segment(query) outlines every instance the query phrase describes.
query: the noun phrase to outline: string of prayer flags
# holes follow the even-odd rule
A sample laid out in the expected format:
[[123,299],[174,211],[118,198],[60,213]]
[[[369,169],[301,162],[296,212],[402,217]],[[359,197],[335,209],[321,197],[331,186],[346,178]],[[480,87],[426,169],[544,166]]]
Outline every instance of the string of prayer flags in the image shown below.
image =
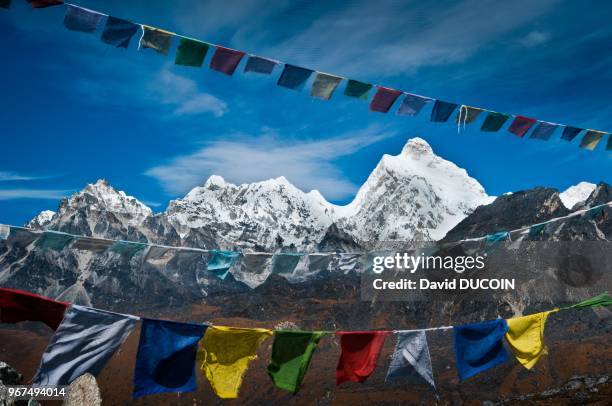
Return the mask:
[[292,274],[301,258],[305,255],[301,253],[278,253],[274,255],[272,261],[272,274]]
[[251,361],[257,358],[257,351],[262,342],[272,335],[272,331],[267,329],[259,329],[237,328],[218,326],[211,326],[206,330],[198,351],[198,360],[202,363],[201,368],[215,393],[222,398],[237,398],[243,377]]
[[377,91],[372,99],[369,107],[371,111],[379,112],[383,113],[387,113],[391,107],[397,99],[402,93],[402,92],[394,89],[380,86],[375,86],[377,87]]
[[593,307],[606,307],[612,305],[612,297],[606,292],[591,298],[583,301],[573,305],[562,308],[564,309],[581,309]]
[[104,29],[101,36],[101,39],[104,43],[118,47],[124,48],[128,48],[130,42],[132,38],[140,28],[139,25],[127,20],[125,20],[111,16],[108,16]]
[[208,326],[200,324],[193,324],[151,319],[142,319],[142,324],[134,373],[134,389],[133,394],[134,398],[150,394],[169,392],[191,392],[196,390],[195,362],[198,349],[198,344],[204,335]]
[[465,105],[462,105],[459,110],[456,120],[457,124],[469,124],[474,122],[480,115],[484,110],[482,109]]
[[171,46],[172,40],[175,34],[174,33],[157,28],[145,25],[142,25],[143,34],[142,35],[139,44],[139,48],[148,48],[152,49],[161,54],[165,55],[168,53]]
[[32,8],[43,8],[60,5],[64,4],[64,0],[27,0],[29,4],[30,4]]
[[367,100],[369,96],[369,93],[373,86],[372,84],[365,83],[351,79],[349,79],[345,88],[344,95],[351,97],[358,98],[365,100]]
[[84,237],[77,240],[72,246],[73,249],[89,251],[98,253],[102,253],[112,246],[113,241],[88,237]]
[[0,225],[0,240],[7,240],[10,234],[10,227],[6,225]]
[[0,0],[0,8],[6,8],[6,9],[10,8],[11,0]]
[[295,394],[298,392],[309,365],[314,352],[320,339],[327,333],[323,332],[289,331],[277,330],[274,333],[274,340],[272,348],[271,361],[267,368],[268,373],[277,387],[283,389],[287,390]]
[[455,357],[459,378],[463,381],[477,374],[507,361],[509,356],[503,345],[502,341],[508,329],[507,321],[501,318],[496,320],[453,327]]
[[407,380],[413,382],[416,377],[426,382],[435,389],[435,384],[433,375],[432,364],[425,330],[407,330],[403,331],[397,331],[397,341],[386,376],[385,381]]
[[535,128],[530,136],[530,138],[543,140],[548,141],[551,137],[558,126],[557,124],[545,122],[540,121],[538,125]]
[[228,251],[216,250],[211,252],[211,257],[208,262],[207,266],[207,270],[213,273],[221,279],[225,279],[229,272],[229,270],[240,256],[240,253],[236,252]]
[[277,85],[291,89],[300,91],[304,86],[306,82],[309,78],[313,72],[313,70],[296,66],[295,65],[285,64],[283,71],[280,76],[277,82]]
[[119,241],[115,241],[109,250],[112,252],[119,254],[129,259],[130,259],[138,253],[143,250],[144,250],[147,245],[143,243],[138,243]]
[[528,117],[520,116],[516,116],[510,126],[509,125],[508,131],[514,134],[519,137],[523,137],[535,123],[538,120]]
[[43,250],[49,250],[60,251],[68,245],[76,238],[72,235],[58,232],[44,232],[37,240],[35,244],[37,247]]
[[220,46],[217,45],[214,53],[210,63],[210,68],[219,72],[224,73],[228,75],[232,75],[245,54],[244,52]]
[[457,108],[458,104],[443,101],[439,100],[436,100],[432,109],[430,120],[433,122],[446,122],[452,114],[455,109]]
[[505,336],[508,343],[516,358],[525,368],[530,369],[537,363],[541,356],[547,354],[548,350],[544,342],[544,336],[545,324],[549,314],[559,310],[555,310],[543,312],[525,316],[507,319],[508,330]]
[[488,113],[481,127],[481,131],[486,132],[496,132],[500,130],[508,119],[509,115],[503,113],[493,112],[488,112]]
[[93,33],[97,30],[103,16],[103,14],[95,11],[69,4],[66,7],[66,12],[64,18],[64,25],[68,30],[77,31],[88,33]]
[[325,73],[317,72],[316,76],[311,89],[311,96],[325,100],[329,100],[340,83],[343,78]]
[[578,128],[569,126],[566,126],[563,131],[562,134],[561,139],[565,140],[566,141],[572,141],[583,129]]
[[185,37],[180,37],[180,39],[175,58],[175,64],[177,65],[195,67],[201,67],[203,63],[209,48],[209,44],[201,41]]
[[424,106],[432,100],[432,99],[412,94],[405,94],[405,96],[403,99],[397,112],[398,115],[411,116],[417,116]]
[[96,377],[133,330],[138,317],[110,312],[93,308],[76,305],[71,305],[44,352],[39,368],[33,380],[33,386],[60,385],[68,385],[80,376],[88,372]]
[[336,374],[336,384],[339,385],[344,382],[348,381],[364,383],[376,368],[378,359],[386,338],[389,333],[388,331],[363,331],[361,332],[339,332],[335,333],[340,337],[341,354],[337,365]]
[[278,62],[265,58],[253,55],[250,55],[245,66],[244,72],[251,72],[263,74],[268,75],[272,73]]
[[603,132],[592,130],[588,130],[582,139],[580,145],[581,148],[589,150],[594,150],[597,146],[605,133]]
[[17,323],[23,321],[41,321],[55,331],[63,319],[65,311],[69,304],[31,293],[23,291],[4,288],[0,288],[0,322],[5,323]]

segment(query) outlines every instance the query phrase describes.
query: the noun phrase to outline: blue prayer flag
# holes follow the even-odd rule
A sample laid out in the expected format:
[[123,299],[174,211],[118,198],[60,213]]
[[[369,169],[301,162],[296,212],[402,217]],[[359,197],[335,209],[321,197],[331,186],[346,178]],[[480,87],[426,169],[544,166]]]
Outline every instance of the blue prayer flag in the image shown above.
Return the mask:
[[568,141],[572,141],[583,129],[577,128],[576,127],[566,126],[563,131],[561,139]]
[[554,132],[559,125],[551,123],[545,122],[540,121],[537,127],[535,128],[530,136],[530,138],[545,140],[549,140]]
[[492,234],[486,236],[486,241],[491,242],[503,241],[508,239],[510,234],[506,231],[503,231]]
[[406,94],[397,112],[398,115],[415,116],[419,113],[426,104],[432,100],[426,97],[410,94]]
[[457,108],[458,104],[443,101],[439,100],[436,100],[431,113],[431,122],[446,122],[449,118],[455,109]]
[[507,321],[503,319],[499,319],[490,321],[459,326],[453,328],[454,338],[454,347],[456,359],[456,365],[460,379],[463,381],[479,373],[509,360],[509,356],[503,344],[503,338],[508,329]]
[[64,19],[64,23],[65,27],[71,30],[89,33],[92,33],[96,31],[101,20],[104,15],[95,11],[68,4],[67,7]]
[[313,70],[292,65],[288,64],[285,64],[284,69],[277,83],[277,85],[285,87],[290,89],[297,90],[301,90],[306,82],[309,78],[313,72]]
[[267,74],[265,75],[271,74],[274,68],[278,63],[275,61],[266,58],[250,55],[245,67],[244,72],[253,72],[263,74]]
[[228,251],[215,250],[211,252],[212,255],[208,262],[207,266],[207,270],[212,272],[221,279],[225,279],[230,269],[239,257],[241,253]]
[[134,373],[134,389],[133,394],[134,398],[149,394],[168,392],[190,392],[196,390],[195,364],[198,342],[203,338],[207,325],[194,324],[148,319],[143,319]]
[[129,21],[110,16],[107,19],[105,27],[102,33],[101,39],[103,42],[117,47],[128,48],[131,39],[140,28],[140,25],[134,23]]

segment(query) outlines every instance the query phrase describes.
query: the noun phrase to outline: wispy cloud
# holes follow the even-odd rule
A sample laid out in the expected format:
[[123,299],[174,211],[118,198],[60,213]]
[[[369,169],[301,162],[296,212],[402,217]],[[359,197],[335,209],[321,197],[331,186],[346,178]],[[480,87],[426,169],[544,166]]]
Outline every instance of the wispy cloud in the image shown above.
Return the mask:
[[530,48],[538,46],[543,44],[549,41],[551,37],[551,33],[540,31],[531,31],[525,36],[519,40],[519,43],[525,47]]
[[35,180],[46,179],[51,176],[36,176],[26,175],[11,171],[0,171],[0,181],[31,181]]
[[30,199],[47,200],[57,200],[61,199],[65,197],[72,192],[68,190],[56,190],[34,189],[30,189],[24,188],[22,189],[0,189],[0,201],[5,200]]
[[211,142],[191,154],[178,157],[166,164],[150,168],[145,174],[158,180],[167,192],[174,194],[181,194],[200,184],[211,175],[219,175],[233,183],[245,183],[265,180],[283,176],[298,187],[305,191],[316,189],[330,199],[338,199],[348,197],[356,191],[357,186],[345,178],[341,171],[334,163],[336,159],[350,155],[361,149],[394,135],[394,132],[371,127],[359,132],[321,140],[307,141],[288,141],[273,132],[257,136],[238,136],[231,140],[220,140]]

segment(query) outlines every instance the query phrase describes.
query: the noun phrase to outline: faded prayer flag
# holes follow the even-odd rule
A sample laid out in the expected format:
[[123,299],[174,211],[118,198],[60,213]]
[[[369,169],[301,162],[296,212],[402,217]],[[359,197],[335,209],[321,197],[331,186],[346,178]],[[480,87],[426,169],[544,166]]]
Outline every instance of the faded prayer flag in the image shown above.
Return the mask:
[[0,225],[0,240],[7,240],[10,234],[10,226],[6,225]]
[[569,126],[566,126],[563,131],[561,138],[562,139],[568,141],[572,141],[583,129],[578,128]]
[[201,67],[203,63],[209,48],[209,44],[201,41],[185,37],[180,37],[180,39],[175,58],[175,64],[178,65],[196,67]]
[[342,78],[337,76],[327,74],[319,72],[318,71],[316,76],[311,89],[311,96],[325,100],[329,100],[332,96],[334,92],[342,80]]
[[251,72],[269,75],[271,74],[275,67],[278,63],[272,60],[258,56],[250,55],[248,59],[245,67],[244,72]]
[[480,115],[484,110],[480,108],[473,107],[465,105],[462,105],[460,108],[456,118],[456,123],[461,124],[469,124],[474,122]]
[[232,272],[232,274],[235,279],[244,283],[252,289],[264,283],[271,273],[272,271],[272,261],[273,255],[268,253],[251,253],[245,252],[241,260]]
[[309,78],[313,72],[313,70],[292,65],[285,63],[283,71],[280,76],[278,80],[277,85],[281,86],[298,91],[302,89]]
[[402,93],[402,92],[394,89],[380,86],[377,86],[377,91],[371,101],[369,108],[372,111],[384,113],[388,112],[393,104]]
[[508,119],[509,115],[502,113],[494,112],[490,111],[487,115],[481,127],[481,131],[486,132],[496,132],[500,130]]
[[519,137],[523,137],[535,123],[537,120],[532,118],[521,116],[516,116],[511,124],[508,129],[508,131],[514,134]]
[[241,254],[238,252],[217,250],[213,250],[211,253],[211,257],[208,262],[207,266],[207,270],[214,273],[217,277],[221,279],[225,279],[228,274],[230,269],[239,258]]
[[449,118],[455,109],[457,108],[458,104],[443,101],[439,100],[436,100],[432,109],[431,114],[430,120],[433,122],[446,122]]
[[88,33],[92,33],[96,31],[104,15],[95,11],[68,4],[64,18],[64,26],[68,29]]
[[390,381],[405,379],[412,381],[415,376],[423,380],[435,388],[431,359],[425,330],[407,330],[403,331],[397,331],[397,341],[385,380]]
[[115,241],[109,250],[130,259],[139,252],[145,249],[147,245],[143,243],[128,242],[120,241]]
[[143,34],[138,45],[142,48],[148,48],[152,49],[161,54],[166,55],[170,49],[172,40],[175,34],[167,31],[146,25],[142,25]]
[[544,122],[540,121],[538,125],[535,128],[530,136],[530,138],[545,140],[549,140],[556,129],[558,125],[552,123]]
[[45,250],[50,249],[56,251],[61,251],[75,239],[75,237],[71,235],[65,233],[57,232],[52,232],[46,231],[39,237],[35,244],[39,248]]
[[588,130],[582,139],[580,145],[581,148],[589,150],[594,150],[597,146],[603,137],[607,133],[603,132],[594,130]]
[[410,94],[405,94],[405,97],[403,99],[397,112],[398,115],[412,116],[416,116],[422,109],[427,103],[431,102],[432,99],[416,95]]
[[89,251],[100,253],[106,251],[114,242],[110,240],[99,239],[90,237],[80,237],[72,246],[73,249]]
[[367,100],[369,95],[369,91],[372,89],[373,85],[355,80],[349,79],[346,86],[344,93],[346,96],[364,99]]
[[140,28],[140,26],[132,22],[111,16],[108,16],[101,38],[104,43],[118,47],[128,48],[131,39]]
[[210,68],[217,71],[224,73],[228,75],[232,75],[245,54],[244,52],[232,49],[219,46],[216,46],[215,53],[214,53],[210,63]]
[[281,275],[286,274],[292,274],[296,267],[298,263],[304,254],[298,253],[278,253],[274,255],[272,261],[272,273]]

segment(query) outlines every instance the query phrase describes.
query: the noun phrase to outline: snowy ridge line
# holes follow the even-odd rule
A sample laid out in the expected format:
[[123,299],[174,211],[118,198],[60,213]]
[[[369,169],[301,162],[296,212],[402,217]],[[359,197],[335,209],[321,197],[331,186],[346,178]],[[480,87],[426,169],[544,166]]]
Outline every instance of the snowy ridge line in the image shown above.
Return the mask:
[[[538,223],[512,230],[507,231],[508,235],[519,233],[524,234],[529,231],[532,227],[540,225],[544,225],[564,220],[584,214],[591,211],[605,207],[612,207],[612,201],[608,201],[610,202],[605,203],[585,209],[578,210],[569,214],[568,215],[551,219],[544,222]],[[474,238],[464,239],[456,241],[460,243],[465,242],[480,241],[486,239],[490,234],[485,236]]]
[[[0,224],[0,227],[5,227],[25,230],[37,234],[51,233],[70,236],[76,239],[86,239],[116,243],[139,245],[149,247],[155,247],[172,250],[192,252],[208,253],[222,251],[215,249],[205,249],[193,247],[172,246],[160,244],[139,242],[126,240],[119,240],[87,236],[72,234],[54,230],[37,230],[29,227],[4,224]],[[516,233],[524,233],[535,226],[548,224],[585,214],[585,213],[605,207],[612,207],[612,201],[589,208],[575,211],[566,216],[554,218],[547,221],[523,227],[515,230],[507,231],[508,235]],[[341,253],[344,254],[364,254],[365,252],[339,252],[333,251],[319,252],[315,251],[313,252],[277,252],[283,254],[293,254],[297,255],[318,254],[323,254],[332,255]],[[234,252],[252,254],[276,254],[276,252],[260,251],[231,251]],[[485,240],[488,236],[458,240],[456,243],[479,241]]]

